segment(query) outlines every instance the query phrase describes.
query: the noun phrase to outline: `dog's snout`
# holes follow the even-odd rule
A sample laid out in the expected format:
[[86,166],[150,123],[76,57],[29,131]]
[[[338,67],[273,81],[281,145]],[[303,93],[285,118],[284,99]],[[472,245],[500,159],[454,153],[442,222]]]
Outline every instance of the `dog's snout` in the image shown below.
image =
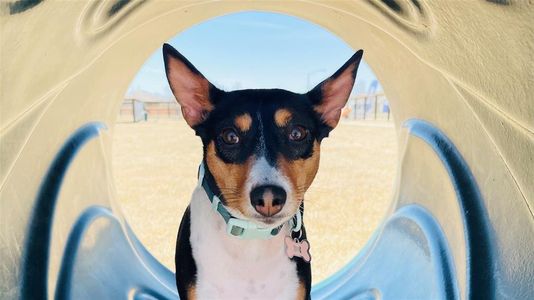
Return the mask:
[[286,191],[282,188],[278,186],[272,185],[264,185],[253,188],[250,194],[251,203],[257,212],[266,217],[270,217],[275,215],[281,211],[286,201]]

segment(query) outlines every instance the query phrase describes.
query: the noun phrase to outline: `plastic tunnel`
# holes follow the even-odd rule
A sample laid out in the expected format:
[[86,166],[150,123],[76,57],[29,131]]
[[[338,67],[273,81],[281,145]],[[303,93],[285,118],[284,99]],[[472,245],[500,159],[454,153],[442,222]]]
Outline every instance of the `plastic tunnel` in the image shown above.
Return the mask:
[[531,1],[510,0],[434,1],[405,0],[329,1],[73,1],[13,0],[0,3],[1,40],[0,265],[0,299],[127,299],[177,298],[173,274],[147,252],[129,228],[115,201],[110,162],[113,127],[125,90],[144,61],[163,42],[192,25],[217,16],[245,10],[258,10],[284,13],[310,20],[334,32],[355,49],[365,48],[367,60],[384,86],[394,114],[400,153],[396,189],[391,210],[366,247],[341,271],[312,289],[313,299],[534,299],[534,6]]

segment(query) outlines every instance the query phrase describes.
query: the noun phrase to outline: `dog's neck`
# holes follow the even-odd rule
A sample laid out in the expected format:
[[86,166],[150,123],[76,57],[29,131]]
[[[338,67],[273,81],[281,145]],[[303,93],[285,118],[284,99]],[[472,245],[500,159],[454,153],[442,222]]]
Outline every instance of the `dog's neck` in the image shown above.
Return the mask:
[[[243,239],[269,239],[279,234],[284,224],[284,223],[268,227],[265,227],[244,219],[241,219],[235,216],[236,212],[232,213],[223,204],[220,197],[222,196],[218,188],[214,183],[210,173],[205,167],[205,163],[203,163],[199,166],[198,177],[198,186],[203,188],[209,201],[210,201],[212,209],[217,212],[222,217],[226,224],[226,232],[231,235]],[[302,216],[300,210],[299,210],[292,219],[288,221],[290,229],[297,232],[300,231],[302,224]]]
[[[241,256],[250,254],[254,259],[256,255],[262,255],[258,252],[270,253],[270,254],[279,252],[284,253],[284,237],[290,234],[289,226],[286,222],[278,234],[269,239],[242,239],[229,235],[226,228],[226,223],[219,213],[214,210],[208,197],[205,191],[202,187],[197,187],[194,192],[191,202],[192,218],[192,222],[200,221],[204,229],[198,233],[202,235],[209,235],[214,238],[213,243],[221,243],[230,253],[235,252]],[[259,252],[253,248],[258,248]],[[194,238],[192,233],[191,239]]]
[[229,295],[256,299],[260,294],[262,299],[295,299],[298,282],[295,263],[288,258],[285,252],[284,237],[290,234],[287,223],[278,235],[266,240],[257,239],[245,240],[228,235],[226,231],[226,224],[220,214],[213,210],[205,192],[203,188],[197,187],[194,191],[190,205],[191,221],[191,230],[190,241],[193,255],[197,268],[197,285],[196,290],[199,298],[217,298],[222,299]]

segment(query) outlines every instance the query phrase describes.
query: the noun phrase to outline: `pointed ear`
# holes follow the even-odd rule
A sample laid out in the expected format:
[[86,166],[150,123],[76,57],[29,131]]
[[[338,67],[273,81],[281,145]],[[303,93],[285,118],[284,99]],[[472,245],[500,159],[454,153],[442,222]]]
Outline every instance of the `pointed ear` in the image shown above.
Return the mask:
[[308,96],[314,106],[314,110],[320,115],[323,122],[332,129],[336,127],[339,121],[341,114],[341,109],[345,106],[353,87],[360,62],[363,55],[363,50],[359,50],[337,71],[330,77],[319,84],[317,86],[307,93]]
[[217,90],[187,59],[169,44],[163,44],[163,53],[166,75],[171,89],[177,101],[181,107],[182,114],[185,120],[190,127],[194,127],[205,121],[209,113],[215,108],[211,98],[213,92]]

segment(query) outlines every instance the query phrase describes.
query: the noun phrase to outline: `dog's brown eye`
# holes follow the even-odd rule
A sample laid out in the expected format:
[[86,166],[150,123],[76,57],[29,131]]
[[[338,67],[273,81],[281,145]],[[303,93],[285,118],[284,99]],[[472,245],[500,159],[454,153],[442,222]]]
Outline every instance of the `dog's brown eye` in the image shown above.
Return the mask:
[[307,134],[307,130],[304,127],[300,126],[296,126],[292,128],[289,134],[289,139],[292,141],[301,141],[305,138]]
[[240,139],[238,134],[236,133],[234,129],[230,128],[223,130],[221,135],[224,142],[225,143],[229,145],[234,145],[238,143],[239,143]]

